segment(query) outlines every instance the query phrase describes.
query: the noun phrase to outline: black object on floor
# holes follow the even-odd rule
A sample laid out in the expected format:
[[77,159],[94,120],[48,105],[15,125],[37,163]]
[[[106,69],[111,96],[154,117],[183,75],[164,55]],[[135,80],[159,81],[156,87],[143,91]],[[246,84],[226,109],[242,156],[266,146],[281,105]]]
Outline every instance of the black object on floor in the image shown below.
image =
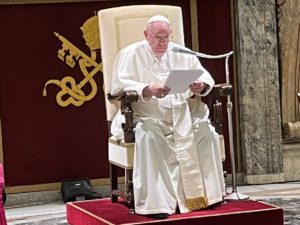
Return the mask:
[[169,217],[169,214],[165,213],[159,213],[157,214],[153,214],[147,215],[150,217],[154,219],[165,219]]

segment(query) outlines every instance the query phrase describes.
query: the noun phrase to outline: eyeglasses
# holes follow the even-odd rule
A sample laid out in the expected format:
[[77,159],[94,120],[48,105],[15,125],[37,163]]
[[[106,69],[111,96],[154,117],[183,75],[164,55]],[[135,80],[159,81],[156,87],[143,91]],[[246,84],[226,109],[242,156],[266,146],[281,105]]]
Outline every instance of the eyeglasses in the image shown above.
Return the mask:
[[159,42],[164,42],[162,41],[167,42],[170,40],[170,35],[166,35],[162,37],[162,36],[155,35],[153,36],[150,32],[149,34],[151,37],[152,38]]

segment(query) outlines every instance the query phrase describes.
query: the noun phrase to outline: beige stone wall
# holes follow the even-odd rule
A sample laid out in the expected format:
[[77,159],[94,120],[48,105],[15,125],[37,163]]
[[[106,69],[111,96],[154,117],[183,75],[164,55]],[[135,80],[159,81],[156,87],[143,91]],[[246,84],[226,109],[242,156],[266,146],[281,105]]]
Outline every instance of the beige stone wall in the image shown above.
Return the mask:
[[300,90],[300,10],[300,0],[277,0],[276,4],[277,12],[278,35],[281,82],[281,99],[282,97],[281,106],[282,112],[283,134],[285,141],[283,145],[283,155],[284,173],[285,181],[294,181],[300,179],[300,146],[299,142],[300,134],[300,111],[299,98],[297,94]]
[[300,85],[299,81],[300,73],[300,0],[277,0],[277,11],[279,36],[280,69],[281,67],[281,80],[282,88],[281,86],[282,100],[282,123],[292,122],[300,121],[299,99],[296,94],[300,91]]

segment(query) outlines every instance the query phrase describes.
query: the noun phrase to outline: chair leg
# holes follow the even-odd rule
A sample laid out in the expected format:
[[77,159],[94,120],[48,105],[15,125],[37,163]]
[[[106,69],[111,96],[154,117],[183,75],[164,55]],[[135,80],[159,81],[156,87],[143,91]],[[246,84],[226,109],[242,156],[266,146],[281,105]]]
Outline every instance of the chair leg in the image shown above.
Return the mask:
[[126,186],[127,198],[127,202],[130,209],[130,213],[133,214],[134,214],[134,198],[133,185],[132,174],[133,176],[132,172],[133,173],[132,169],[128,170],[126,170]]
[[114,203],[118,202],[118,196],[114,195],[113,194],[113,190],[117,190],[118,188],[118,179],[117,170],[117,166],[116,166],[112,164],[110,164],[110,178],[111,194],[111,201]]

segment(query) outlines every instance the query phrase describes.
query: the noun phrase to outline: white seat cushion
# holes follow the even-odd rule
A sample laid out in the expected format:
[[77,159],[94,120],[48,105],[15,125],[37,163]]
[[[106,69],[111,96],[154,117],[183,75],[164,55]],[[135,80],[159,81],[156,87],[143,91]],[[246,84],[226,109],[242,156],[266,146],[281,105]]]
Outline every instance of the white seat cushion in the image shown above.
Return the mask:
[[112,136],[109,140],[109,162],[125,169],[131,169],[133,168],[134,148],[134,143],[124,143],[124,141],[118,141],[113,137]]

